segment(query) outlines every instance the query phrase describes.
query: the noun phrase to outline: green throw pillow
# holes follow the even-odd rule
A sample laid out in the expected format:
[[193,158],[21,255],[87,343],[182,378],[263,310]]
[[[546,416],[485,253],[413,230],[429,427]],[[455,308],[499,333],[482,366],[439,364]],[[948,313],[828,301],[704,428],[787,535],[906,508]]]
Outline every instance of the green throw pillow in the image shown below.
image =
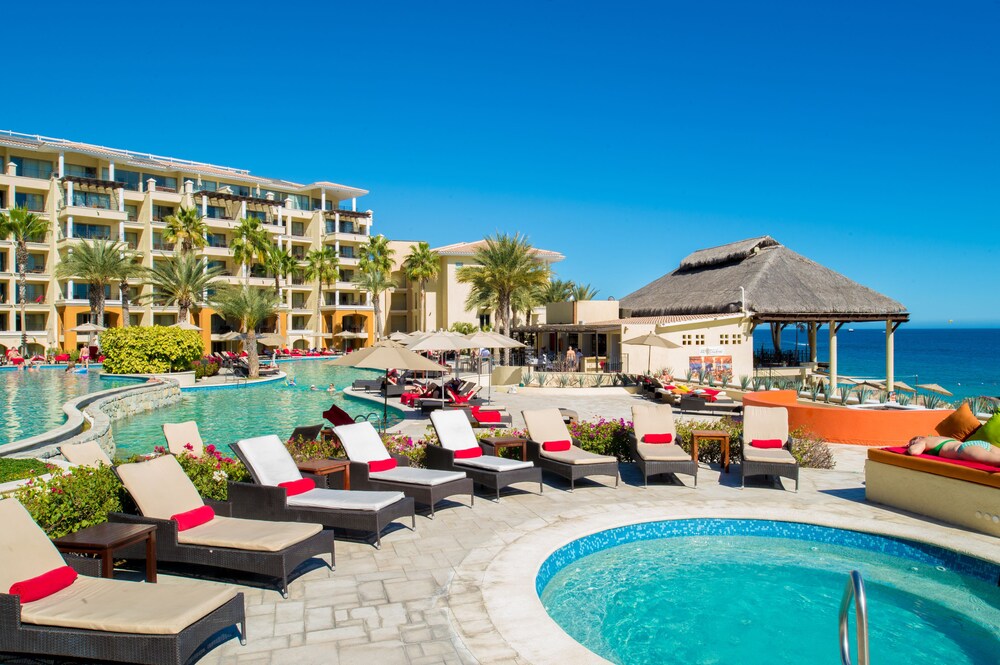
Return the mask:
[[968,440],[977,440],[986,441],[995,446],[1000,446],[1000,413],[996,413],[984,424],[975,432],[970,436]]

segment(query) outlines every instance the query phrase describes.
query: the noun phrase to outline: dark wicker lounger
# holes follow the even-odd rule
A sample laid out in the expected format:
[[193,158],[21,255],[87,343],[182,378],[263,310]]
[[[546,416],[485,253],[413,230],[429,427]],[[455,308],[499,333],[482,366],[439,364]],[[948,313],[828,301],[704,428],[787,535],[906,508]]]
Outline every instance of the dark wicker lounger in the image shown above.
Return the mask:
[[698,464],[694,459],[680,460],[645,460],[638,451],[638,442],[633,431],[628,434],[630,452],[635,463],[643,474],[644,480],[644,485],[648,486],[648,477],[666,474],[680,474],[691,475],[694,480],[694,486],[697,487],[697,478]]
[[536,466],[528,468],[498,471],[464,465],[455,464],[455,452],[437,445],[429,444],[426,448],[426,459],[428,468],[450,471],[464,472],[474,483],[495,491],[497,501],[499,501],[501,489],[520,482],[536,482],[539,486],[539,493],[543,492],[542,469]]
[[[580,450],[572,452],[574,456],[592,455],[583,451],[579,441],[570,435],[563,420],[563,414],[556,408],[533,410],[527,410],[522,412],[528,431],[527,449],[528,459],[540,468],[560,476],[570,481],[570,491],[575,490],[575,481],[581,478],[598,475],[614,476],[616,489],[620,481],[618,462],[612,458],[605,462],[578,464],[559,460],[543,454],[542,446],[545,441],[557,441],[570,440],[573,447]],[[535,436],[543,442],[531,438]]]
[[[240,517],[273,521],[291,521],[318,524],[338,530],[361,532],[371,539],[376,549],[381,547],[381,532],[393,521],[407,516],[411,518],[411,528],[415,528],[415,503],[413,498],[405,497],[377,510],[329,508],[289,505],[287,490],[283,487],[254,483],[228,482],[228,496],[234,517]],[[245,442],[241,441],[230,445],[233,451],[250,471],[255,480],[259,480],[258,471],[243,446]],[[326,477],[303,474],[311,478],[319,489],[326,489]],[[283,445],[275,438],[276,444],[284,450]],[[287,464],[294,464],[289,455]],[[337,493],[343,490],[330,490]]]
[[[799,464],[792,455],[792,441],[788,431],[788,411],[782,407],[764,407],[750,406],[745,411],[744,431],[742,440],[741,487],[745,487],[745,477],[761,475],[788,478],[795,481],[795,492],[799,487]],[[775,439],[784,442],[782,448],[754,448],[749,443],[756,439]]]
[[695,488],[697,485],[698,462],[685,453],[676,442],[663,444],[650,444],[640,440],[651,434],[670,434],[676,440],[677,436],[672,407],[666,404],[662,405],[643,404],[632,406],[632,416],[634,427],[628,434],[630,455],[644,476],[644,486],[648,486],[648,477],[664,474],[684,474],[693,476]]
[[[451,481],[435,485],[427,485],[384,480],[369,478],[369,464],[351,461],[350,467],[352,489],[366,490],[392,490],[402,492],[416,502],[429,508],[429,517],[433,519],[436,504],[447,497],[462,494],[468,494],[470,498],[470,508],[474,503],[474,486],[472,478]],[[398,466],[405,467],[410,466],[410,461],[404,455],[391,455],[397,462]]]

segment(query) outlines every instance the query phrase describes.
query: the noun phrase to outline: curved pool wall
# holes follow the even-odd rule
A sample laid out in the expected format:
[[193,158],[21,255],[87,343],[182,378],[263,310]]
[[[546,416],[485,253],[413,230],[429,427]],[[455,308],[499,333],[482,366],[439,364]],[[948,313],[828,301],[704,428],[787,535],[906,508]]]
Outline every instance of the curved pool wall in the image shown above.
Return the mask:
[[696,518],[639,523],[617,527],[584,536],[557,549],[544,560],[535,578],[535,591],[540,597],[546,586],[562,568],[588,555],[633,542],[692,536],[750,536],[783,538],[840,545],[906,559],[933,566],[942,566],[963,575],[1000,585],[1000,564],[994,563],[927,543],[889,536],[804,523],[750,519]]

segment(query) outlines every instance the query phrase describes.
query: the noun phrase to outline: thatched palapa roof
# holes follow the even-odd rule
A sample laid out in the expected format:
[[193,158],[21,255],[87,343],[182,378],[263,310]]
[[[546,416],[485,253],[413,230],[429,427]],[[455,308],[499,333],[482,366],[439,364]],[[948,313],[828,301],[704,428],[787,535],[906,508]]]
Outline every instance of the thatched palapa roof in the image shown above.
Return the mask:
[[902,304],[790,250],[768,235],[694,252],[682,260],[678,268],[623,298],[620,306],[632,316],[737,313],[742,311],[740,286],[745,289],[746,309],[759,321],[857,321],[882,320],[907,321],[909,315]]

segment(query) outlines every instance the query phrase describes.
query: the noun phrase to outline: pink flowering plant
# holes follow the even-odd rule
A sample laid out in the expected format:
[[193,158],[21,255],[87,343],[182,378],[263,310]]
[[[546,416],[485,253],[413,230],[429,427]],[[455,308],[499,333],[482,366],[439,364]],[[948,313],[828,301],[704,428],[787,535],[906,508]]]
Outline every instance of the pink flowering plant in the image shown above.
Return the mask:
[[571,422],[568,426],[571,435],[578,440],[583,449],[597,454],[614,456],[620,461],[629,461],[631,458],[628,445],[628,433],[634,430],[632,422],[624,419],[607,419],[601,418],[596,421],[581,421]]
[[403,455],[409,459],[411,466],[420,467],[425,467],[425,462],[426,448],[427,442],[422,439],[415,439],[409,436],[402,434],[383,433],[382,439],[388,451],[392,454]]
[[50,479],[46,480],[31,479],[28,484],[17,490],[14,495],[52,539],[107,521],[108,512],[122,512],[123,487],[110,467],[103,465],[97,468],[77,466],[70,472],[54,470]]
[[296,462],[301,462],[318,459],[325,459],[344,458],[346,455],[339,441],[333,438],[320,438],[313,441],[300,436],[286,443],[286,448]]
[[[203,454],[199,457],[195,456],[193,446],[186,444],[184,454],[178,455],[177,459],[182,468],[203,497],[223,501],[228,497],[228,481],[238,482],[247,480],[249,476],[247,469],[237,460],[225,454],[214,445],[205,446]],[[153,451],[161,455],[166,451],[158,445]]]

